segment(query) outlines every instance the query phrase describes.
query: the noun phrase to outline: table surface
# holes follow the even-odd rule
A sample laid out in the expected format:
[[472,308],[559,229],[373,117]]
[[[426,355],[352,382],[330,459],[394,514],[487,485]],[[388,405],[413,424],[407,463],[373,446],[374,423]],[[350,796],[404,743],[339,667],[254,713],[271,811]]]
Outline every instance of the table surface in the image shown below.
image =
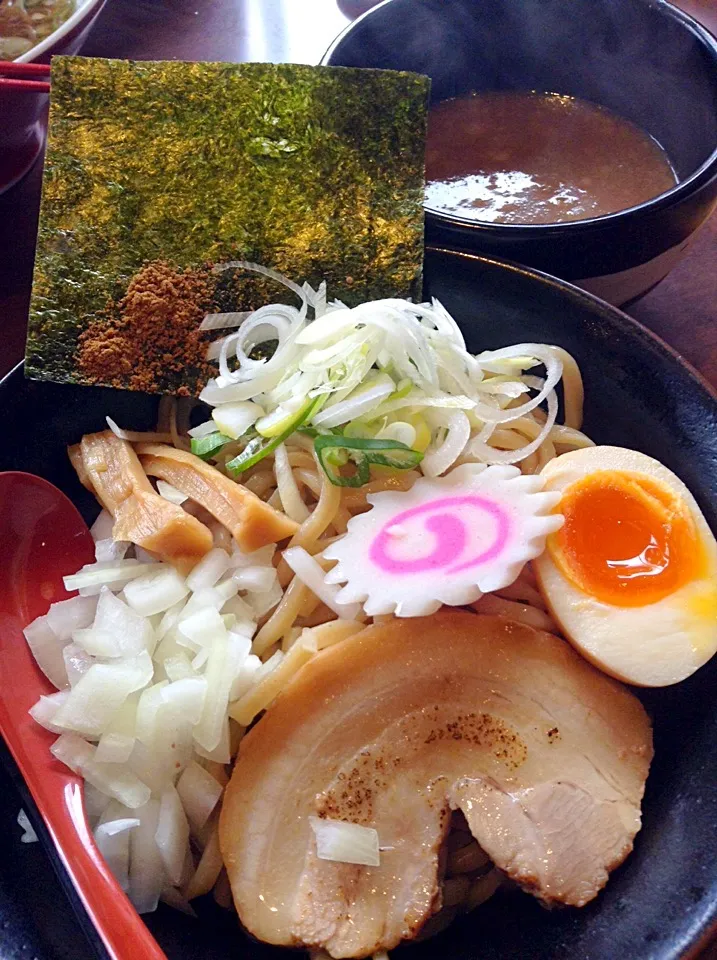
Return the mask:
[[[109,0],[83,51],[86,55],[142,59],[178,59],[317,63],[333,38],[357,15],[372,5],[371,0]],[[696,238],[685,260],[657,287],[631,309],[631,314],[670,344],[717,388],[717,216],[713,216]],[[0,316],[3,325],[0,341],[0,377],[22,359],[31,281],[42,166],[39,162],[20,184],[0,197]],[[13,883],[0,876],[0,913],[8,917],[8,906],[25,917],[21,925],[39,932],[36,940],[21,947],[21,953],[5,952],[0,932],[1,960],[17,955],[45,960],[83,960],[91,956],[70,918],[47,920],[36,907],[52,895],[52,881],[41,850],[24,847],[21,851],[17,834],[9,841]],[[679,0],[679,4],[717,33],[717,0]],[[0,812],[3,824],[20,803],[4,774],[0,773]],[[15,882],[17,868],[21,860],[40,883],[41,890]],[[717,950],[709,950],[710,960],[717,960]]]

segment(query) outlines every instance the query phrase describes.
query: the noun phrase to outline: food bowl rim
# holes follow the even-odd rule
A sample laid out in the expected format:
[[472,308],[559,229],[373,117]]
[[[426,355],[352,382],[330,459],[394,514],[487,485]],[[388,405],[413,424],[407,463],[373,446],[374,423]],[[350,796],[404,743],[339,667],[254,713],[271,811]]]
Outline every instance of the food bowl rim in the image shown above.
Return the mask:
[[46,53],[60,41],[98,7],[102,5],[105,0],[80,0],[79,6],[69,18],[65,21],[50,35],[20,56],[16,58],[14,62],[21,63],[27,63],[32,62]]
[[[476,220],[442,212],[424,203],[424,208],[427,218],[444,227],[507,236],[521,233],[535,237],[544,236],[557,237],[566,233],[570,235],[578,230],[587,230],[635,219],[644,213],[658,212],[680,202],[717,178],[717,141],[712,151],[694,171],[669,189],[646,201],[605,215],[566,222],[531,224],[500,224]],[[717,83],[717,38],[695,18],[667,0],[629,0],[659,11],[660,15],[670,16],[695,36],[712,57]],[[395,0],[383,0],[346,26],[332,42],[320,61],[321,65],[332,66],[331,59],[339,45],[361,24],[381,9],[389,6]]]

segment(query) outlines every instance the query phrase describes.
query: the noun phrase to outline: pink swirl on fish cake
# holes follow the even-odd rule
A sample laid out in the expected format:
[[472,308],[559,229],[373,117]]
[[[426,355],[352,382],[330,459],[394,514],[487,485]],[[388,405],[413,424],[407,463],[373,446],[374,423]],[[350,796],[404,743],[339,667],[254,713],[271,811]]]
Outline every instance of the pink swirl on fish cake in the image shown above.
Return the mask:
[[[447,574],[453,574],[497,559],[506,547],[510,533],[510,519],[505,509],[493,500],[477,495],[440,498],[405,511],[392,518],[377,534],[370,547],[369,558],[382,571],[395,575],[401,575],[443,570]],[[393,536],[390,531],[417,516],[436,511],[447,510],[462,506],[470,506],[488,515],[496,522],[496,532],[492,543],[478,555],[455,566],[450,566],[460,558],[469,542],[469,526],[458,516],[449,512],[431,516],[426,520],[425,528],[436,537],[436,545],[432,552],[426,556],[415,560],[400,560],[390,555],[388,548]]]

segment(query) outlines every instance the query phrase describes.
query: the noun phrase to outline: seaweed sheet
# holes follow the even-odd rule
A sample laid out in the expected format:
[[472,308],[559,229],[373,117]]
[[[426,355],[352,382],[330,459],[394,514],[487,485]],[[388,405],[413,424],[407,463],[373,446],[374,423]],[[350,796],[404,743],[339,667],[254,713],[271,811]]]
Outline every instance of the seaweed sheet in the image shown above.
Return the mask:
[[212,372],[204,361],[207,340],[218,336],[197,333],[203,313],[251,309],[270,299],[297,302],[283,287],[239,271],[211,269],[230,260],[249,260],[275,268],[300,283],[327,280],[329,294],[351,305],[369,298],[419,295],[422,269],[424,144],[429,81],[424,76],[388,71],[294,65],[116,61],[63,56],[53,60],[51,112],[25,370],[31,378],[193,395]]

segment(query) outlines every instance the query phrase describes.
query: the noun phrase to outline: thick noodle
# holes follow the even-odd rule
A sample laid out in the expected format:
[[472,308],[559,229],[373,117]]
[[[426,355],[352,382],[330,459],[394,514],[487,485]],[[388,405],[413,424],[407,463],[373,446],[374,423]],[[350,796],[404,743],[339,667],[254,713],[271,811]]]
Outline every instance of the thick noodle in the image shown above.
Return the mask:
[[[389,472],[386,468],[372,469],[371,481],[359,489],[332,485],[315,455],[312,437],[297,432],[239,478],[247,488],[301,524],[288,546],[302,547],[326,567],[320,551],[346,531],[351,518],[370,509],[369,496],[383,491],[407,491],[423,474],[417,470]],[[526,402],[526,390],[540,394],[546,381],[530,376],[505,378],[523,383],[524,391],[520,396],[500,393],[501,382],[496,382],[495,401],[504,410],[529,407],[513,419],[484,424],[475,416],[459,415],[470,424],[470,433],[455,463],[496,461],[509,462],[513,453],[523,473],[537,472],[549,461],[565,451],[593,445],[591,440],[582,433],[583,387],[580,371],[573,357],[562,348],[542,346],[543,357],[550,350],[562,366],[562,382],[564,423],[556,423],[557,397],[554,388],[546,393],[547,410]],[[318,650],[341,641],[364,626],[360,621],[341,620],[293,573],[279,551],[274,561],[282,594],[273,608],[267,611],[252,644],[252,652],[266,662],[280,651],[279,660],[307,635],[313,635]],[[455,817],[448,839],[441,909],[430,921],[423,934],[429,936],[449,924],[458,913],[473,909],[487,899],[499,888],[503,880],[463,823]],[[500,615],[554,633],[559,632],[538,589],[534,573],[528,563],[514,583],[471,604],[477,612]],[[176,446],[187,449],[190,403],[178,409],[176,401],[164,398],[160,405],[160,429]],[[198,869],[193,882],[204,891],[214,884],[215,899],[224,906],[231,902],[224,871],[216,880],[220,864],[211,858],[204,871]],[[242,449],[242,440],[225,445],[216,461],[220,469]],[[232,756],[245,729],[232,722]],[[382,622],[389,617],[376,617],[373,622]]]

